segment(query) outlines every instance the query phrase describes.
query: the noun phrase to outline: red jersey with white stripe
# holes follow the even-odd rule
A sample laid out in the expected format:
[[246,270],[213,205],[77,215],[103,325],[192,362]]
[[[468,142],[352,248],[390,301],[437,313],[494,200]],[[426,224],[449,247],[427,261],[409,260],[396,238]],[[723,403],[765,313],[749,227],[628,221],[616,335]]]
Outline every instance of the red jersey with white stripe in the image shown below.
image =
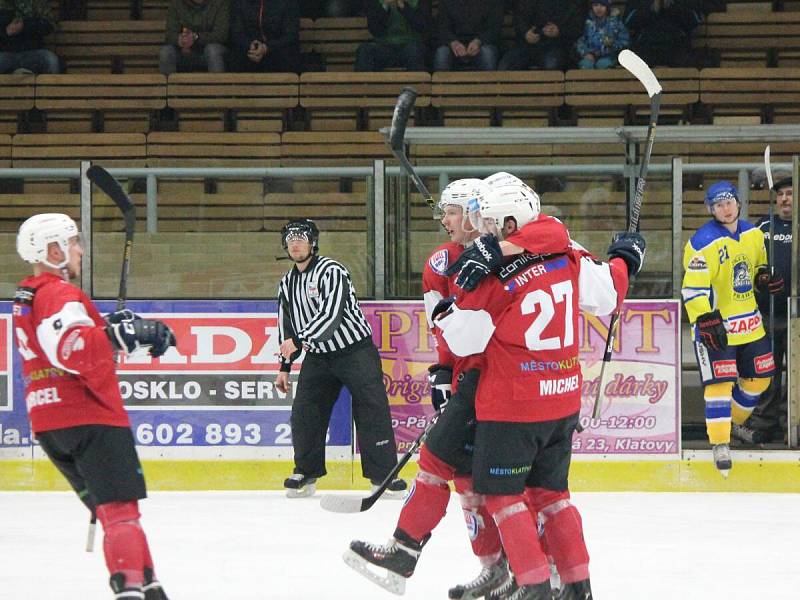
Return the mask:
[[523,254],[515,257],[496,273],[492,273],[472,292],[460,294],[451,313],[436,321],[452,352],[460,357],[482,353],[485,362],[476,397],[476,415],[481,421],[532,422],[558,419],[579,412],[582,378],[578,357],[578,320],[580,309],[595,315],[609,314],[620,305],[627,291],[627,267],[621,259],[613,259],[607,263],[600,262],[579,246],[570,246],[564,253],[546,255]]
[[105,331],[106,322],[81,289],[53,274],[44,273],[23,279],[17,290],[13,310],[13,324],[18,350],[21,357],[27,407],[33,433],[82,425],[95,424],[130,427],[130,422],[120,394],[112,347]]

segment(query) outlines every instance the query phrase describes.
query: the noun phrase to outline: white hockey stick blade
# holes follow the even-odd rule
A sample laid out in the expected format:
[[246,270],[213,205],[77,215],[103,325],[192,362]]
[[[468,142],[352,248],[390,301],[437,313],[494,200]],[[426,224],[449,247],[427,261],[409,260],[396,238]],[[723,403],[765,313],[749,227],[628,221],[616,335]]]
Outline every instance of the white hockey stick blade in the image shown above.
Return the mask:
[[651,98],[662,91],[662,87],[648,65],[637,55],[628,49],[624,49],[619,53],[618,58],[619,63],[639,80],[646,89],[649,97]]
[[[373,565],[351,550],[349,548],[342,557],[346,564],[358,573],[381,587],[394,594],[399,595],[403,595],[405,591],[406,579],[400,575],[383,568]],[[373,571],[370,567],[381,570],[385,575]]]
[[767,145],[764,152],[764,159],[766,175],[769,190],[772,190],[773,186],[773,180],[771,166],[771,150],[770,145]]
[[364,498],[360,496],[345,495],[337,494],[330,494],[322,496],[320,500],[320,505],[323,509],[331,512],[344,513],[356,513],[361,512]]

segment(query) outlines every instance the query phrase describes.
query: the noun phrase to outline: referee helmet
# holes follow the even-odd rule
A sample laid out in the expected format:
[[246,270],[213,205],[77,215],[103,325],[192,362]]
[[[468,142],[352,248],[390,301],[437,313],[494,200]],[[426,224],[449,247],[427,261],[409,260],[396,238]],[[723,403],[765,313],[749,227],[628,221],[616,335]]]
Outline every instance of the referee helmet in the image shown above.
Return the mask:
[[281,232],[282,246],[286,251],[288,248],[288,242],[292,240],[303,240],[311,244],[313,253],[318,253],[319,247],[318,248],[319,231],[316,225],[312,220],[305,218],[291,219],[287,224],[282,227]]

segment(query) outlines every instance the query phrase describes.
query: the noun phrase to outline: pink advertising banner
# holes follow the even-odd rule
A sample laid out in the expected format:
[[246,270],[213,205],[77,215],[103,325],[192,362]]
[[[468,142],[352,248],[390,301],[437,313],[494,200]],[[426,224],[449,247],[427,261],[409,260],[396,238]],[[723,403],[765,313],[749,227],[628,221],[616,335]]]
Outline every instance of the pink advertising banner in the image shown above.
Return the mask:
[[[678,301],[627,301],[623,307],[613,359],[606,368],[602,389],[600,419],[592,420],[590,415],[599,384],[599,375],[609,319],[582,315],[580,321],[580,355],[584,376],[582,392],[583,400],[581,423],[585,430],[572,439],[575,454],[669,456],[680,453],[680,361],[679,328],[680,306]],[[398,450],[402,453],[419,436],[433,413],[426,368],[437,360],[421,302],[363,302],[362,307],[373,328],[373,336],[382,358],[385,384],[390,402]]]

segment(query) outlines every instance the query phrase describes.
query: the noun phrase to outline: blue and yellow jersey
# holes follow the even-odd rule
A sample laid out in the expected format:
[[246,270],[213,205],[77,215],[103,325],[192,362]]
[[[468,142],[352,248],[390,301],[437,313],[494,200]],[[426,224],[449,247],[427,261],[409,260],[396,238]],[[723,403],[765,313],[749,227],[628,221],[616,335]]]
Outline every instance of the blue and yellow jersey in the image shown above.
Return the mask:
[[759,339],[766,334],[754,294],[755,272],[767,263],[765,243],[762,232],[747,221],[739,220],[736,232],[732,234],[714,219],[698,229],[685,246],[683,263],[685,271],[682,290],[682,295],[690,323],[694,325],[698,316],[718,308],[725,322],[729,345],[740,345]]

